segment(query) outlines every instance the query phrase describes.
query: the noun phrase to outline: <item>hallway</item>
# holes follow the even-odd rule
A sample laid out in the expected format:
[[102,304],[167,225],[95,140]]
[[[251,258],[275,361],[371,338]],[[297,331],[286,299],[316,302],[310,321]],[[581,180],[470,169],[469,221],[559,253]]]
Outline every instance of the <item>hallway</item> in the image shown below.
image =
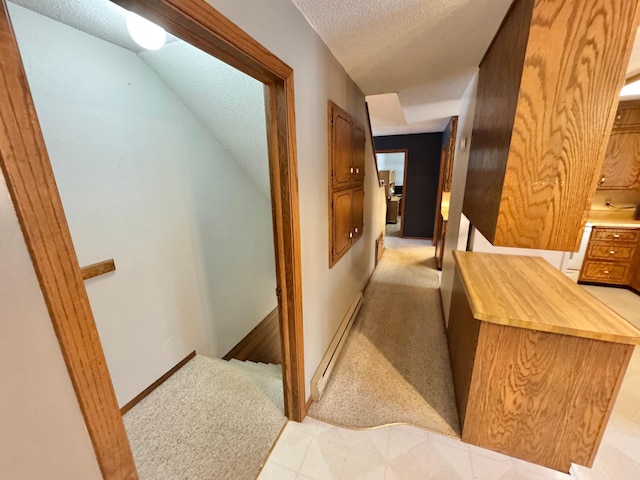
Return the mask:
[[388,246],[364,293],[363,306],[354,324],[323,395],[320,401],[312,404],[308,414],[317,419],[349,428],[377,427],[394,423],[410,423],[432,431],[453,437],[460,437],[446,337],[440,302],[438,273],[435,268],[434,249],[429,241],[386,237]]
[[[628,480],[640,478],[640,391],[636,386],[640,370],[640,351],[633,356],[597,457],[592,469],[574,465],[568,475],[464,443],[460,440],[409,425],[392,425],[380,428],[343,428],[312,418],[314,408],[302,423],[289,422],[266,462],[258,480],[294,480],[370,479],[407,480],[425,479],[434,480]],[[376,287],[375,281],[386,275],[384,269],[390,259],[421,257],[429,260],[434,253],[428,242],[386,237],[387,250],[365,295],[365,302],[375,303],[372,292]],[[586,288],[636,325],[640,325],[640,297],[633,295],[626,296],[624,301],[620,300],[620,292],[610,289],[604,292]],[[396,283],[407,282],[412,277],[399,268],[392,274]],[[430,297],[432,308],[440,308],[440,298]],[[367,409],[360,403],[353,406],[354,411]],[[366,311],[364,307],[357,322],[361,322]],[[346,346],[341,361],[349,355]],[[355,325],[351,335],[359,335]],[[608,298],[601,298],[611,292]]]

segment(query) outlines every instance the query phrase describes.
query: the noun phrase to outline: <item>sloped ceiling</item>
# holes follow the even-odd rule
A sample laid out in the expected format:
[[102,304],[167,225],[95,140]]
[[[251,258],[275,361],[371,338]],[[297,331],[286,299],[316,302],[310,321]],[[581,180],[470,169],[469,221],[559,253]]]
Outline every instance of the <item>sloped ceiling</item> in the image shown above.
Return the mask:
[[72,27],[136,53],[162,80],[189,109],[267,197],[270,193],[263,84],[190,45],[170,35],[165,46],[155,51],[147,51],[137,45],[128,34],[126,26],[126,10],[107,0],[10,0],[15,3]]
[[[376,122],[375,117],[386,118],[393,116],[393,108],[388,112],[379,110],[390,104],[382,102],[379,107],[370,104],[374,134],[413,133],[417,130],[428,131],[439,131],[442,119],[458,113],[459,101],[513,0],[292,0],[357,84],[366,96],[395,93],[406,121],[392,125]],[[640,45],[637,38],[635,48],[628,70],[629,74],[640,72]]]

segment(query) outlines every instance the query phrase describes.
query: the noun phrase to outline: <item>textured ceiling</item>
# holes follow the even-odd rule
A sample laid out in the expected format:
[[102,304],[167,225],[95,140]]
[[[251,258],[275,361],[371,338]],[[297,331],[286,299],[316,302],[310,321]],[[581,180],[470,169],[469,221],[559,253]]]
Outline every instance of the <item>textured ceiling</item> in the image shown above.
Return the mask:
[[[431,131],[439,125],[438,120],[458,113],[459,102],[477,67],[513,0],[292,0],[357,84],[366,95],[397,93],[405,121],[394,125],[374,126],[373,117],[390,117],[395,113],[376,110],[390,105],[383,103],[378,107],[370,105],[374,134],[412,133],[416,130]],[[628,70],[629,74],[640,72],[640,39],[636,39],[635,49]]]
[[159,50],[147,51],[138,46],[130,37],[126,28],[126,10],[107,0],[10,0],[12,2],[94,36],[137,53],[174,93],[183,102],[268,198],[270,194],[263,87],[261,83],[175,37],[169,35],[167,44]]
[[366,95],[397,92],[409,129],[412,123],[433,121],[457,114],[457,104],[449,104],[453,109],[432,108],[433,104],[446,104],[460,100],[512,0],[292,0],[325,42],[350,75]]

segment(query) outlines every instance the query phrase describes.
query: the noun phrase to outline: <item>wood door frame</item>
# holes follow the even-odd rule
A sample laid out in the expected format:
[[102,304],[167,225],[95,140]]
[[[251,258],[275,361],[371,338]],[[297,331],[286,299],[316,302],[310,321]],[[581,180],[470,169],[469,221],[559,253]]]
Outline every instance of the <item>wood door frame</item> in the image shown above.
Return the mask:
[[[5,2],[0,0],[0,101],[4,107],[0,111],[0,164],[51,319],[103,477],[108,480],[138,478],[129,444],[66,220]],[[300,421],[306,416],[302,319],[300,233],[295,124],[294,81],[292,69],[206,2],[199,0],[111,0],[117,4],[144,16],[179,37],[265,84],[265,97],[278,298],[283,359],[283,381],[285,413],[292,420]]]
[[[374,150],[374,157],[376,158],[376,168],[378,168],[377,163],[377,158],[375,155],[379,153],[404,153],[404,170],[403,175],[402,206],[400,210],[401,222],[400,237],[404,239],[405,214],[405,210],[407,190],[407,173],[409,150],[407,149],[386,149],[382,150]],[[385,199],[386,197],[386,191],[385,193]]]

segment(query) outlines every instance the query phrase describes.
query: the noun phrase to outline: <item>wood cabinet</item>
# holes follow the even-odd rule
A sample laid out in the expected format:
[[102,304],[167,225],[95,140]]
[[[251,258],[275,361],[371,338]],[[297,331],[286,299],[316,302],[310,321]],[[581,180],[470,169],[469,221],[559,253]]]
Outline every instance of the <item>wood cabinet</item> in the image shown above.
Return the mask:
[[640,190],[640,100],[620,102],[605,156],[598,186],[599,190]]
[[330,269],[341,258],[362,235],[364,224],[364,186],[365,164],[365,143],[366,139],[364,127],[360,124],[350,115],[335,104],[329,100],[328,112],[329,124],[329,262]]
[[454,257],[456,264],[447,333],[456,401],[461,424],[462,441],[567,473],[571,464],[592,465],[633,349],[640,341],[640,331],[541,258],[456,251]]
[[548,2],[528,0],[515,0],[481,63],[463,212],[493,245],[528,248],[573,251],[577,250],[602,164],[618,97],[637,24],[639,3],[626,0],[576,0],[569,2]]
[[579,283],[592,283],[618,285],[628,285],[632,281],[640,237],[640,229],[626,228],[593,227],[589,241],[584,261],[579,276]]

